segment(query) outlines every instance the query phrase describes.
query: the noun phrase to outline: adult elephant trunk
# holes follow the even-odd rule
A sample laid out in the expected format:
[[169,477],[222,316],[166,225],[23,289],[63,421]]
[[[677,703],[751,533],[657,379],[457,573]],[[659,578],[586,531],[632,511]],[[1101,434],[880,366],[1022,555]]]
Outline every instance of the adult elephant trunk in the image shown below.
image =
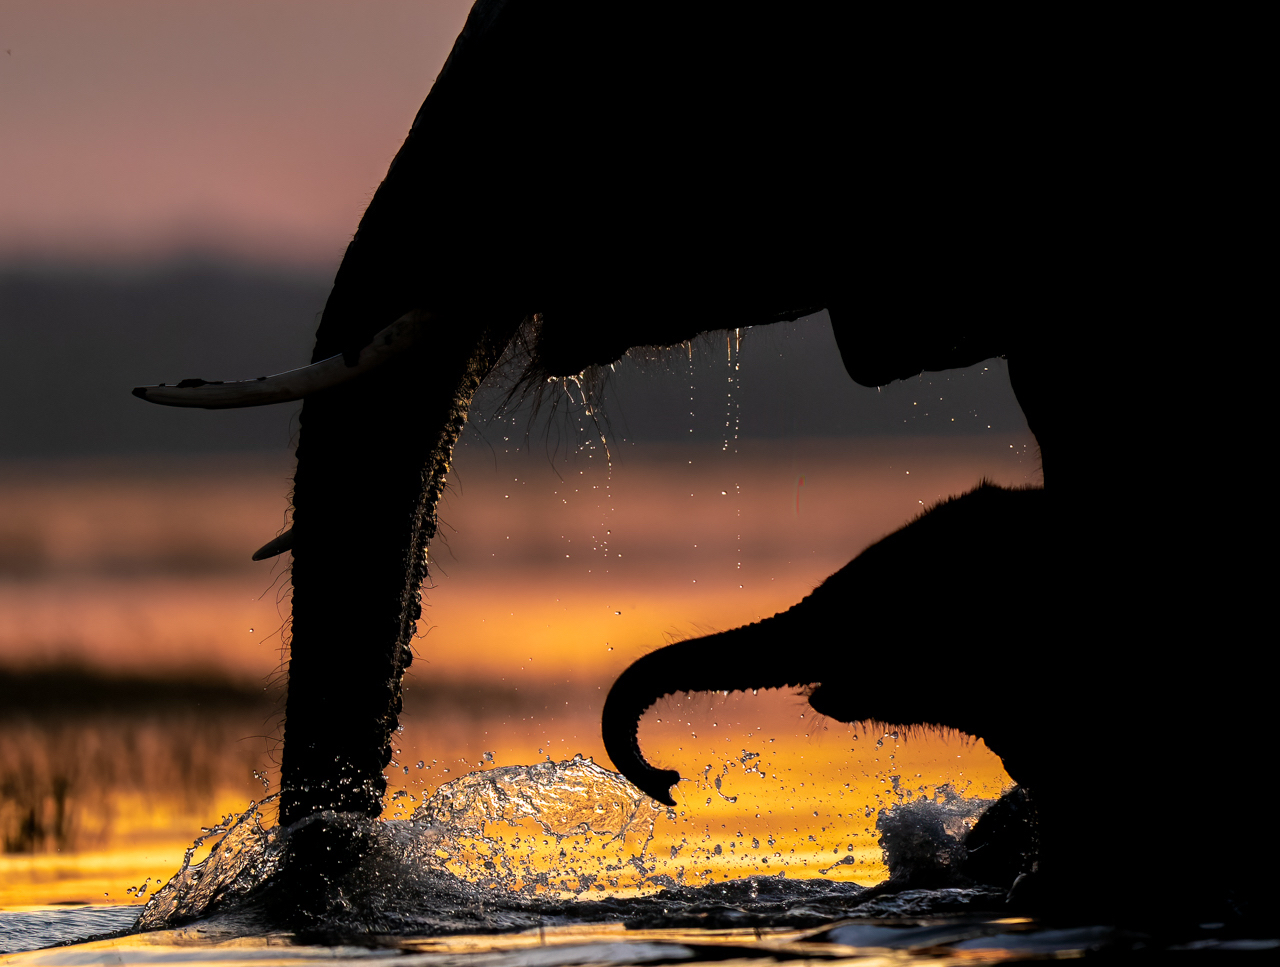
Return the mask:
[[[401,700],[401,678],[412,659],[411,642],[420,613],[419,590],[426,573],[427,547],[436,530],[436,506],[472,396],[508,342],[518,322],[438,317],[427,318],[428,334],[371,375],[307,398],[302,410],[293,501],[293,618],[281,783],[281,821],[286,825],[322,810],[378,815],[387,783],[381,771],[389,764]],[[325,356],[333,347],[317,346],[316,356]]]
[[[638,743],[639,722],[645,711],[665,696],[686,692],[740,691],[805,686],[818,680],[819,671],[803,661],[790,660],[798,653],[785,646],[793,637],[800,645],[801,622],[792,610],[747,626],[666,646],[637,660],[615,681],[605,702],[602,717],[602,731],[607,755],[625,777],[649,796],[668,805],[675,805],[669,789],[681,778],[677,771],[655,768],[645,760]],[[780,646],[789,660],[777,661]]]

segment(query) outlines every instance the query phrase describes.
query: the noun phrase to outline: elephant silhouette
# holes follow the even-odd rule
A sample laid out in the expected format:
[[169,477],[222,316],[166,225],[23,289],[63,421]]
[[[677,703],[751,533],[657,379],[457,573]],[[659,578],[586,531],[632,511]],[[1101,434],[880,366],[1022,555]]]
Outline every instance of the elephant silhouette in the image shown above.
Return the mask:
[[[1154,606],[1144,577],[1115,617],[1117,558],[1141,571],[1151,559],[1089,481],[1119,448],[1105,430],[1105,379],[1090,362],[1107,342],[1075,322],[1106,302],[1099,278],[1111,283],[1112,170],[1100,159],[1122,149],[1122,113],[1105,69],[1082,75],[1080,54],[1098,46],[1089,24],[971,10],[919,11],[836,4],[643,5],[479,0],[358,226],[323,310],[310,368],[237,384],[196,379],[134,391],[153,402],[208,407],[255,405],[302,397],[291,533],[260,553],[293,549],[291,642],[282,757],[281,822],[292,823],[327,810],[378,815],[385,780],[443,480],[475,390],[511,345],[524,348],[531,382],[613,363],[631,347],[676,345],[704,331],[790,320],[826,307],[849,374],[864,386],[1007,355],[1016,394],[1040,445],[1047,484],[1043,497],[985,489],[935,511],[902,533],[903,542],[979,505],[995,517],[1042,503],[1058,542],[1053,573],[1032,588],[1045,556],[1000,569],[1036,603],[1012,604],[1023,625],[1008,632],[1027,644],[1001,655],[1020,669],[1006,677],[990,657],[971,663],[975,680],[946,694],[982,735],[987,707],[1037,724],[1022,741],[1004,725],[1000,740],[1016,775],[1035,774],[1042,822],[1063,846],[1044,845],[1046,871],[1074,890],[1088,865],[1071,851],[1106,826],[1074,783],[1089,759],[1068,741],[1105,707],[1119,729],[1146,736],[1178,719],[1181,699],[1160,695],[1154,717],[1135,710],[1150,675],[1116,666]],[[1129,836],[1116,854],[1149,885],[1173,881],[1159,844],[1174,824],[1149,827],[1136,807],[1113,818]],[[824,673],[810,700],[834,714],[924,722],[942,718],[921,700],[855,703]],[[1134,782],[1147,788],[1163,774],[1148,755],[1134,765]],[[945,558],[967,588],[978,588],[957,550]],[[1088,532],[1111,549],[1102,562],[1077,542]],[[831,581],[841,586],[868,574],[861,558]],[[1010,686],[1012,694],[983,694],[985,685]],[[934,628],[947,633],[942,609],[933,609]],[[1178,757],[1165,749],[1160,766],[1177,768]],[[1186,676],[1159,686],[1179,693]],[[894,639],[866,642],[883,653]]]
[[[975,646],[974,636],[990,634],[985,612],[997,608],[1013,629],[1031,630],[1046,610],[1046,592],[1055,583],[1042,571],[1053,542],[1049,498],[1043,488],[1004,489],[985,482],[972,491],[936,505],[909,524],[872,545],[788,611],[736,629],[671,644],[637,660],[614,682],[603,711],[603,731],[607,753],[622,773],[649,796],[674,806],[669,790],[680,778],[676,772],[652,768],[638,749],[639,716],[661,698],[683,692],[740,691],[813,686],[807,697],[814,710],[843,722],[871,720],[905,726],[943,724],[986,739],[1016,781],[1029,785],[1040,757],[1020,739],[1037,731],[1024,720],[1015,731],[1002,727],[1008,715],[997,703],[979,701],[943,670]],[[984,645],[991,676],[982,686],[998,694],[1026,694],[1037,665],[1024,659],[1025,639],[1016,632]],[[861,687],[873,654],[896,653],[937,672],[906,674],[899,688],[912,694],[911,702],[903,702],[897,691]]]
[[[651,766],[638,748],[640,716],[661,698],[679,693],[805,688],[812,709],[841,722],[873,721],[906,727],[944,725],[984,739],[1023,791],[1053,786],[1045,771],[1061,758],[1044,745],[1055,730],[1039,720],[1043,711],[1058,705],[1049,694],[1045,705],[1012,717],[998,697],[1033,694],[1046,668],[1027,654],[1028,635],[1038,634],[1059,583],[1049,571],[1060,557],[1051,495],[1039,487],[1009,489],[982,482],[975,490],[939,503],[896,532],[870,546],[791,609],[746,626],[669,645],[638,659],[615,681],[604,706],[602,727],[606,750],[621,773],[651,797],[674,807],[671,791],[680,774]],[[957,674],[976,651],[983,655],[981,682],[966,682]],[[1053,851],[1064,838],[1051,835],[1044,861],[1054,865]],[[882,661],[899,670],[885,675],[874,667]],[[903,889],[917,885],[908,878],[900,878]],[[989,614],[1001,616],[994,629]]]

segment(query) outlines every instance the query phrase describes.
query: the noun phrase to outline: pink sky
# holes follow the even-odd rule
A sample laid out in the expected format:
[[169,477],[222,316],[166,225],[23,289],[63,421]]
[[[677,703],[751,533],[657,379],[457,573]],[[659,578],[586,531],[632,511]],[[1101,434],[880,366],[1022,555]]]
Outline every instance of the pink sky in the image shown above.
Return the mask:
[[273,261],[335,265],[464,22],[471,0],[381,0],[376,4],[329,0],[120,0],[7,0],[0,8],[0,258],[25,257],[91,259],[150,258],[191,249]]

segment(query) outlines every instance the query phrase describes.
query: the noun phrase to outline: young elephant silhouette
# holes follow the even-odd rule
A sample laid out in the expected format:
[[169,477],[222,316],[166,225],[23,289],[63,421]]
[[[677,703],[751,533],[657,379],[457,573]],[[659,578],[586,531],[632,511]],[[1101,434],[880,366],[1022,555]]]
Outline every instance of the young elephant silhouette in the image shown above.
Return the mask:
[[[984,481],[975,490],[942,502],[868,548],[792,608],[747,626],[668,645],[637,660],[615,681],[604,706],[602,727],[606,750],[619,771],[650,796],[671,806],[678,772],[653,767],[640,752],[638,732],[641,715],[663,697],[684,692],[721,692],[804,687],[813,710],[845,723],[872,720],[897,726],[945,725],[985,739],[1017,783],[1033,792],[1044,784],[1055,753],[1044,745],[1057,729],[1040,717],[1051,705],[1061,715],[1061,697],[1042,688],[1048,663],[1027,648],[1035,638],[1043,642],[1043,621],[1059,591],[1055,560],[1060,548],[1051,496],[1042,488],[1005,489]],[[1034,694],[1045,704],[1010,714],[1008,697]],[[1047,861],[1052,868],[1061,838],[1050,834]]]
[[[408,666],[438,499],[473,393],[509,346],[526,352],[530,381],[569,375],[617,360],[629,347],[677,344],[703,331],[769,323],[828,308],[849,374],[867,385],[1007,354],[1018,397],[1043,450],[1048,494],[1081,494],[1106,442],[1091,354],[1106,343],[1071,324],[1099,307],[1113,239],[1108,159],[1123,149],[1123,119],[1105,68],[1080,75],[1093,27],[962,9],[929,12],[840,4],[637,5],[480,0],[348,245],[323,313],[310,368],[241,384],[193,380],[135,391],[155,402],[211,408],[302,399],[291,532],[261,553],[292,549],[292,631],[282,764],[281,820],[289,824],[327,810],[378,815]],[[989,661],[976,666],[969,701],[1027,717],[1090,715],[1109,687],[1136,688],[1141,676],[1085,673],[1113,650],[1098,646],[1075,666],[1045,672],[1057,701],[982,691],[1002,678]],[[1092,592],[1068,604],[1061,589],[1034,627],[1009,628],[1027,644],[1022,659],[1043,670],[1077,649],[1060,641],[1102,607]],[[1064,762],[1052,738],[1082,725],[1041,732],[1048,763]],[[855,713],[899,718],[886,696],[883,706]],[[1161,701],[1158,729],[1174,719],[1176,705]],[[316,846],[317,864],[336,853]],[[1075,682],[1076,702],[1060,697]]]
[[[1054,543],[1050,499],[1043,488],[1004,489],[985,482],[970,493],[941,502],[904,527],[872,545],[789,610],[744,627],[668,645],[637,660],[615,682],[604,706],[603,733],[609,756],[624,775],[651,797],[674,806],[670,791],[680,775],[650,766],[638,749],[639,717],[659,699],[676,693],[814,687],[807,697],[814,710],[843,722],[873,720],[902,726],[943,724],[986,739],[1017,782],[1034,778],[1039,751],[1027,742],[1036,731],[1027,714],[1010,723],[1006,707],[983,696],[1027,694],[1042,668],[1025,654],[1029,637],[1037,633],[1054,581],[1043,565]],[[965,683],[955,671],[980,651],[986,673],[980,683]],[[879,661],[903,670],[885,677],[871,672]]]

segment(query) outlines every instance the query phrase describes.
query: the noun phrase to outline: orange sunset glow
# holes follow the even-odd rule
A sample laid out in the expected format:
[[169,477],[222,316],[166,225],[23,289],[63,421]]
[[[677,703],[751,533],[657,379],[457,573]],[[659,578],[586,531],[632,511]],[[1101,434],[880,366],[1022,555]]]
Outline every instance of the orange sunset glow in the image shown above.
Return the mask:
[[[611,680],[637,656],[677,638],[735,626],[789,607],[861,549],[942,496],[965,490],[983,476],[1011,485],[1035,479],[1027,437],[924,439],[743,441],[737,455],[708,444],[642,444],[584,448],[553,462],[526,449],[501,454],[477,439],[460,448],[433,558],[435,571],[407,685],[404,731],[390,775],[389,815],[402,816],[440,785],[476,769],[586,755],[607,766],[599,735],[599,712]],[[82,464],[7,474],[0,513],[7,577],[0,585],[0,654],[8,668],[76,666],[112,674],[179,675],[258,684],[260,708],[217,712],[196,755],[203,788],[174,797],[173,770],[129,782],[79,779],[89,799],[70,798],[79,815],[67,855],[50,836],[31,855],[9,855],[1,905],[85,899],[120,902],[125,887],[172,870],[200,827],[264,794],[253,772],[272,778],[280,693],[260,690],[278,675],[288,582],[281,562],[252,564],[247,553],[283,526],[289,467],[271,458],[199,459],[138,467],[100,466],[91,478]],[[994,756],[970,738],[927,732],[888,739],[851,725],[817,720],[797,693],[667,699],[645,717],[640,735],[648,756],[684,774],[674,815],[654,814],[654,873],[702,881],[770,870],[875,882],[885,874],[876,844],[874,810],[909,793],[933,795],[945,783],[969,795],[996,796],[1008,781]],[[151,742],[157,763],[176,754],[166,744],[187,742],[196,718],[171,737],[110,724],[131,744]],[[7,730],[11,758],[40,758],[50,777],[58,774],[57,750],[36,750],[38,736]],[[884,642],[866,642],[869,689],[896,674]],[[91,741],[62,730],[62,756],[90,755]],[[558,849],[526,858],[536,869],[556,869]]]

